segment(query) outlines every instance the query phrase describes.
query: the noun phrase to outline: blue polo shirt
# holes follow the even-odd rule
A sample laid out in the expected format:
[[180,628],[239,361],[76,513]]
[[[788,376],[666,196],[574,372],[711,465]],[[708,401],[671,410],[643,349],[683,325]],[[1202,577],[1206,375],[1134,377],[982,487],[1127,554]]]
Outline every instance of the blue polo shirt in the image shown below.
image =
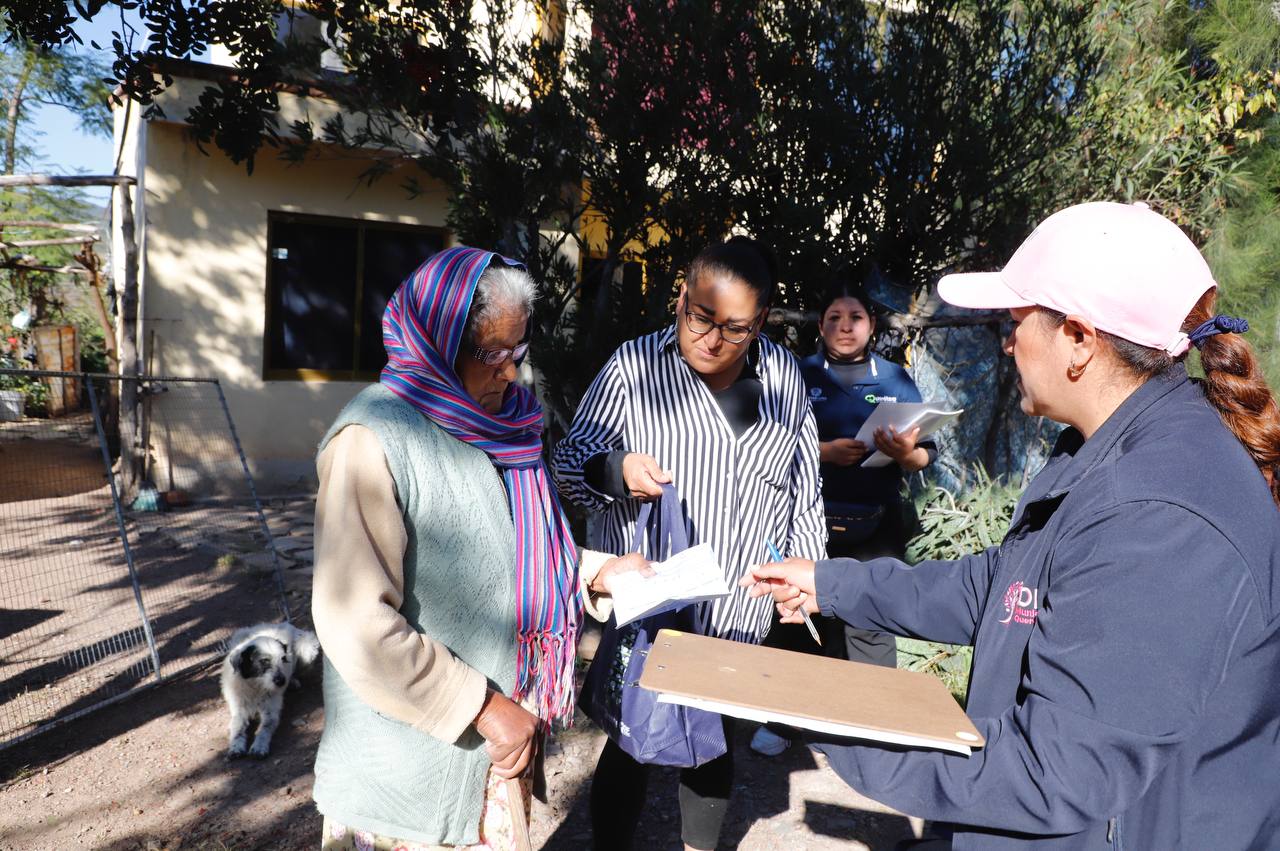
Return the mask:
[[[801,361],[801,373],[806,385],[817,425],[819,440],[824,442],[842,438],[853,438],[880,402],[921,402],[922,398],[912,379],[901,366],[871,354],[864,384],[858,383],[847,389],[829,374],[825,355],[820,352]],[[897,463],[875,468],[865,468],[860,465],[846,466],[821,463],[823,499],[828,502],[891,506],[899,504],[902,473]],[[922,440],[921,446],[933,447],[931,443]]]

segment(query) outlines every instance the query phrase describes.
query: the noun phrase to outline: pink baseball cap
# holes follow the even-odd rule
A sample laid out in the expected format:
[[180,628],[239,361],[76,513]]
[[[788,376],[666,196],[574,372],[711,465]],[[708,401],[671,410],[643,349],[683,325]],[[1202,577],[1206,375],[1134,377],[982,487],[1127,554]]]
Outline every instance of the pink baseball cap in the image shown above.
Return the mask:
[[954,306],[978,309],[1004,309],[1039,306],[1088,319],[1096,328],[1147,347],[1162,349],[1175,357],[1186,351],[1190,342],[1180,328],[1193,306],[1216,282],[1198,249],[1175,224],[1140,203],[1091,202],[1066,208],[1045,219],[1022,244],[999,272],[948,274],[939,281],[939,296]]

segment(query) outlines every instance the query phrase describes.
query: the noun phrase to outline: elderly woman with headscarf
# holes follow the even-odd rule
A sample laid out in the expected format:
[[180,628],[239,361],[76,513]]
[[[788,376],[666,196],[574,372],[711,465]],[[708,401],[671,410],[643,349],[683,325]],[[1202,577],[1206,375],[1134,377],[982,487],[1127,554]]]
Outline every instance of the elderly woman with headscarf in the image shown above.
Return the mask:
[[362,391],[338,416],[319,448],[313,617],[325,654],[324,693],[326,722],[317,757],[314,797],[326,820],[322,848],[512,847],[528,818],[531,783],[527,770],[543,730],[570,721],[573,709],[573,664],[584,593],[602,593],[619,570],[649,570],[639,555],[621,559],[585,552],[581,572],[570,530],[541,460],[542,410],[532,393],[512,382],[526,352],[534,283],[520,265],[489,252],[459,246],[432,256],[401,285],[388,304],[382,325],[388,360],[379,383]]

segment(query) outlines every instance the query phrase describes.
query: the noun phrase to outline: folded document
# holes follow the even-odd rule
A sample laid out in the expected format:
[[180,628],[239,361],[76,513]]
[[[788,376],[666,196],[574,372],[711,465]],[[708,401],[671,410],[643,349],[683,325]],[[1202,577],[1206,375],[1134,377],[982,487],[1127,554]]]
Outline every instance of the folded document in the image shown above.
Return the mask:
[[703,543],[688,549],[662,562],[652,564],[655,575],[646,577],[637,572],[621,573],[614,578],[612,592],[614,614],[619,627],[640,618],[680,608],[690,604],[727,596],[730,591],[722,569],[710,545]]

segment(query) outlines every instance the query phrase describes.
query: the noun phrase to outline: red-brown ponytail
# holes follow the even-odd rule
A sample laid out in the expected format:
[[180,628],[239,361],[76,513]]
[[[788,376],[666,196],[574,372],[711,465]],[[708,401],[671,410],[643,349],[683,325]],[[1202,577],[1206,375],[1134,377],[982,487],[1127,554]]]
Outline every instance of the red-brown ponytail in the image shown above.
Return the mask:
[[[1262,373],[1251,345],[1239,334],[1220,334],[1205,339],[1200,346],[1201,361],[1205,374],[1203,386],[1207,398],[1218,411],[1224,422],[1250,453],[1266,480],[1274,500],[1280,507],[1280,408]],[[1182,330],[1186,333],[1213,318],[1217,289],[1211,289],[1200,299],[1184,322]]]
[[[1219,413],[1223,421],[1251,455],[1261,472],[1276,504],[1280,508],[1280,408],[1260,369],[1251,345],[1239,334],[1225,333],[1208,337],[1200,343],[1201,362],[1205,373],[1203,386],[1206,397]],[[1098,334],[1111,346],[1121,362],[1142,380],[1186,359],[1187,353],[1173,358],[1163,350],[1150,348],[1105,332]],[[1211,287],[1198,301],[1184,321],[1181,330],[1188,334],[1202,324],[1214,318],[1217,290]],[[1067,320],[1065,314],[1041,307],[1055,327],[1059,327]]]

